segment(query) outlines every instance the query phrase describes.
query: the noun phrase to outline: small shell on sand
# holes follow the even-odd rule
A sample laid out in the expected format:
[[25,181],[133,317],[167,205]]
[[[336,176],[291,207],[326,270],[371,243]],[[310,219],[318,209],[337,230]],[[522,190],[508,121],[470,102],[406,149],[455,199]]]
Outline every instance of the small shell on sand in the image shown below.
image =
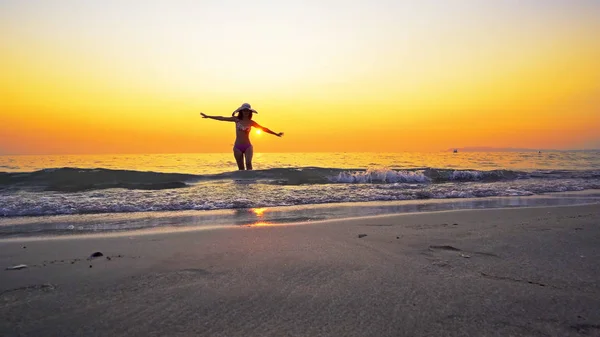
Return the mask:
[[91,254],[89,258],[88,258],[89,260],[99,257],[104,256],[104,254],[100,252],[93,252],[95,253]]
[[28,268],[28,266],[24,264],[18,264],[20,265],[10,266],[12,267],[7,267],[6,270],[18,270]]

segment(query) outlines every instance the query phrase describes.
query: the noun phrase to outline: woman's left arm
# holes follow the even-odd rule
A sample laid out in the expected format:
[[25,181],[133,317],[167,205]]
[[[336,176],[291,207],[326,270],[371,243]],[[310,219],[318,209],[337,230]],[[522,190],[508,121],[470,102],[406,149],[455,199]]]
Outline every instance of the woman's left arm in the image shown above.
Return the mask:
[[284,133],[283,132],[277,133],[267,128],[262,126],[255,122],[253,122],[252,126],[257,128],[265,132],[279,137],[283,136]]

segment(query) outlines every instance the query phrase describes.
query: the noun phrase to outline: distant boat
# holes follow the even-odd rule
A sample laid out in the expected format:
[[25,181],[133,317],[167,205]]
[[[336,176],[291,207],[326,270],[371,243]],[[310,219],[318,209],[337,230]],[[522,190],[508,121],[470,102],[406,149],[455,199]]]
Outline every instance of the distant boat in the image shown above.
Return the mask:
[[458,151],[459,150],[455,149],[454,148],[453,153],[458,153]]

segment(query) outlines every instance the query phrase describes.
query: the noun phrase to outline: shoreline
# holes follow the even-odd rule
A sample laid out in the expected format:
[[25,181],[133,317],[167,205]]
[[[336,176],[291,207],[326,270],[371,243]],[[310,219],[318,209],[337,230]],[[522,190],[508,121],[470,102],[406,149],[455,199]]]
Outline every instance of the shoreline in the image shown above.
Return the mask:
[[245,226],[260,223],[275,225],[294,225],[319,222],[404,214],[416,214],[445,211],[487,209],[513,209],[535,207],[554,207],[596,204],[600,203],[600,189],[569,192],[560,192],[529,196],[435,199],[331,203],[254,208],[203,210],[104,213],[0,218],[0,241],[13,240],[36,240],[51,239],[55,237],[71,237],[140,235],[153,232],[184,231],[202,230]]
[[[592,336],[600,333],[600,265],[599,228],[600,208],[596,205],[463,210],[390,215],[377,217],[327,220],[309,225],[245,226],[238,229],[161,233],[112,237],[93,236],[85,239],[43,240],[24,243],[0,241],[0,266],[27,264],[29,269],[0,271],[0,315],[7,318],[0,324],[0,334],[29,336],[44,335],[131,336],[172,335],[232,336],[236,335],[265,336],[299,335],[306,336],[507,336]],[[86,260],[95,251],[103,252],[103,257]]]
[[567,205],[531,206],[502,207],[478,209],[457,209],[413,212],[399,213],[389,213],[377,215],[360,216],[356,216],[344,218],[336,218],[317,220],[281,223],[259,222],[244,224],[230,224],[209,226],[205,225],[179,227],[165,226],[143,229],[139,229],[96,233],[74,234],[31,236],[0,238],[0,244],[12,242],[18,243],[31,242],[50,240],[74,240],[97,239],[107,239],[125,237],[132,238],[138,236],[164,235],[219,230],[240,230],[244,228],[269,227],[315,226],[322,225],[326,225],[330,223],[349,223],[372,220],[387,219],[397,220],[401,217],[419,215],[434,215],[447,213],[478,212],[482,212],[495,210],[499,211],[552,209],[567,207],[587,207],[600,206],[600,200],[595,202]]

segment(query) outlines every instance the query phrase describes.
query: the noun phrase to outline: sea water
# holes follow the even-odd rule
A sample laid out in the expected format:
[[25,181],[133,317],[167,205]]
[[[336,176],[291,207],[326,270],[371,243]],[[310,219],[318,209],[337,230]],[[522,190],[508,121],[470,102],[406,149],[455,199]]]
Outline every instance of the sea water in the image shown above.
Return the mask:
[[[237,171],[233,156],[229,153],[195,154],[0,156],[0,237],[30,235],[61,234],[79,232],[106,232],[178,225],[247,225],[258,221],[276,223],[433,210],[553,205],[598,202],[595,190],[600,189],[600,151],[574,151],[570,152],[356,153],[258,153],[254,156],[254,171]],[[558,197],[552,193],[581,191],[574,196],[569,194]]]

